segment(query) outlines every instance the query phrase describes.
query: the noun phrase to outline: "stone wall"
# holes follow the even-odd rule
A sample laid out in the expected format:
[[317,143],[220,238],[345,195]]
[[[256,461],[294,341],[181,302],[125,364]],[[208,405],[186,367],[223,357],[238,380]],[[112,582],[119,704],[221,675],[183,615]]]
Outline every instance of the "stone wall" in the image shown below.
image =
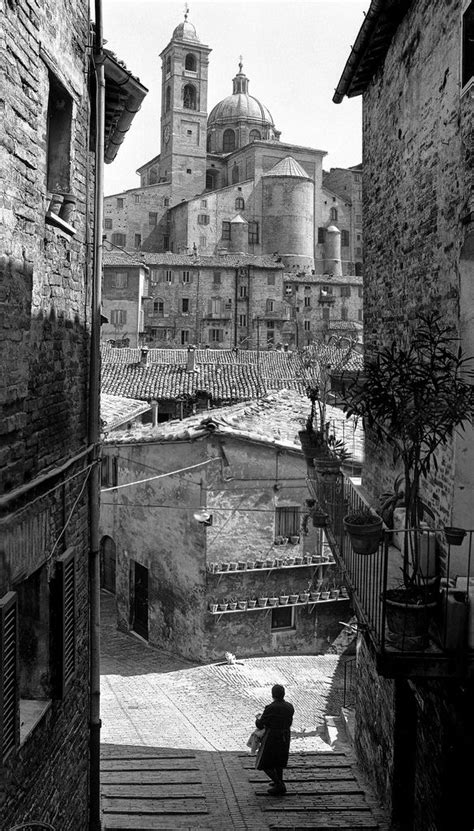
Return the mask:
[[[87,401],[90,321],[88,309],[91,275],[88,247],[91,243],[91,217],[89,201],[93,191],[93,159],[89,154],[89,97],[88,93],[89,13],[88,2],[21,0],[5,4],[3,19],[6,48],[3,53],[4,85],[4,202],[0,294],[2,315],[1,344],[3,378],[0,461],[2,468],[1,488],[5,496],[26,485],[35,487],[16,496],[7,509],[0,561],[0,592],[20,591],[24,582],[39,571],[54,579],[57,558],[71,545],[76,551],[76,670],[65,696],[44,700],[45,711],[39,722],[4,761],[0,783],[1,826],[8,828],[27,820],[45,820],[66,831],[88,828],[89,768],[89,603],[88,546],[89,522],[86,454],[60,475],[53,472],[67,460],[84,451],[87,443]],[[65,229],[49,222],[51,171],[64,150],[61,185],[76,197],[76,211]],[[63,147],[48,147],[48,102],[58,88],[71,116]],[[35,481],[46,471],[53,474],[42,489]],[[51,654],[48,672],[54,673],[58,655]],[[57,112],[51,102],[50,117]]]

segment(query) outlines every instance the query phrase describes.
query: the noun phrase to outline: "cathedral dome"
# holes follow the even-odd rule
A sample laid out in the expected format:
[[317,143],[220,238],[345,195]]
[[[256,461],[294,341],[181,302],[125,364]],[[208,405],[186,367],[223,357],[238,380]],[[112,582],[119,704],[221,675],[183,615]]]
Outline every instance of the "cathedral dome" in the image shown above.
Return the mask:
[[248,93],[249,80],[242,70],[242,63],[239,63],[239,73],[233,78],[233,94],[226,97],[213,108],[208,117],[208,129],[215,127],[226,126],[235,123],[249,122],[253,126],[274,127],[274,121],[267,107]]

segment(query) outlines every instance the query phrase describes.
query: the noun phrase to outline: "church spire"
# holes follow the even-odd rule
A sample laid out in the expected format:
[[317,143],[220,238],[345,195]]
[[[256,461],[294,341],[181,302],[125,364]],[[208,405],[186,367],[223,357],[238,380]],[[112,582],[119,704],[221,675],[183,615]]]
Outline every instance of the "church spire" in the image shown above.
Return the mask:
[[243,72],[243,59],[241,54],[239,60],[239,71],[233,79],[233,94],[240,94],[238,93],[248,94],[248,89],[249,81],[247,77]]

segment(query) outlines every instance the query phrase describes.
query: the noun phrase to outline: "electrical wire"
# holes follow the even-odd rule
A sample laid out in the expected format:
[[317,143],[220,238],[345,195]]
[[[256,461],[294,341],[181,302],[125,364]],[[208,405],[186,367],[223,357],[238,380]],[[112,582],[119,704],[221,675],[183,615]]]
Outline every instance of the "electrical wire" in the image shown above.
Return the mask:
[[57,547],[65,532],[71,520],[74,513],[76,507],[81,498],[84,491],[93,466],[92,463],[87,471],[87,474],[82,485],[79,493],[74,502],[70,512],[64,525],[55,542],[51,551],[46,559],[46,561],[48,564],[51,560]]
[[102,488],[102,492],[106,492],[113,491],[159,479],[175,475],[207,465],[215,461],[222,461],[220,457],[214,457],[212,458],[200,463],[180,469],[160,474],[140,480],[110,487]]
[[44,493],[29,502],[25,505],[15,511],[0,519],[0,525],[6,524],[16,518],[20,514],[28,510],[37,502],[45,498],[49,495],[65,485],[85,472],[91,470],[91,468],[98,464],[100,460],[95,460],[95,461],[84,467],[74,474],[72,474],[65,479],[63,479],[50,489]]

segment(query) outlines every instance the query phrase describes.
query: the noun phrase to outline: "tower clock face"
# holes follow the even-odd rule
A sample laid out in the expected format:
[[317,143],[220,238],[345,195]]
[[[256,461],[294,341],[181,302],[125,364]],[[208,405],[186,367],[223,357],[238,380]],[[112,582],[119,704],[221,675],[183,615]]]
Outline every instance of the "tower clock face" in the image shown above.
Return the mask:
[[170,138],[170,127],[167,125],[164,129],[164,139],[165,143],[168,143]]

